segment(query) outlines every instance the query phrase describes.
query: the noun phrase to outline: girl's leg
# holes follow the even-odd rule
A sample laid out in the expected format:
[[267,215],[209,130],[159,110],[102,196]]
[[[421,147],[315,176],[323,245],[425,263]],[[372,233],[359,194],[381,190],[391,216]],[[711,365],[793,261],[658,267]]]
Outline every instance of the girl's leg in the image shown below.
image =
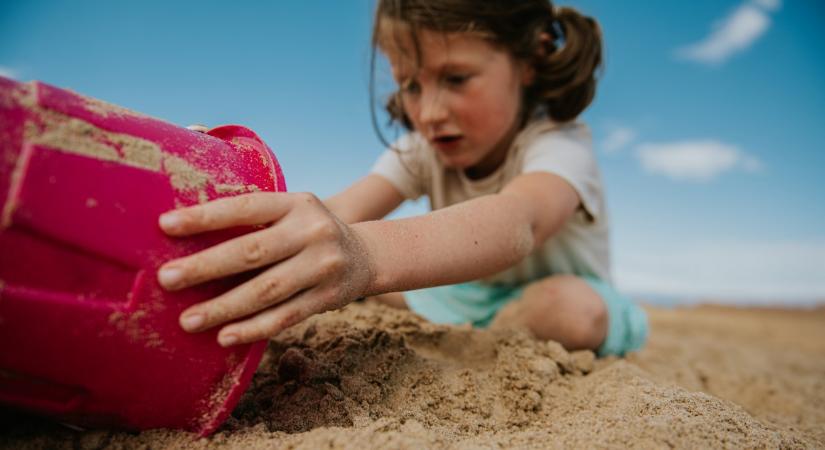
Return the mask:
[[568,350],[588,349],[595,350],[601,345],[607,335],[608,325],[608,316],[606,306],[600,295],[581,278],[570,275],[556,275],[539,280],[528,285],[523,292],[522,297],[508,304],[498,312],[491,325],[492,328],[527,328],[537,339],[558,341]]

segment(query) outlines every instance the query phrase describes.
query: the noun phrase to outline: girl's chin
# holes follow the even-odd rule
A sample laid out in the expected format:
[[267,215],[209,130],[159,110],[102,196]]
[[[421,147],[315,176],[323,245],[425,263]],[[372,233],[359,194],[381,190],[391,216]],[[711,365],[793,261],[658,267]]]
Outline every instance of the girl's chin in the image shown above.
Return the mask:
[[474,161],[470,161],[457,155],[446,155],[442,153],[438,153],[438,157],[441,162],[445,167],[453,169],[466,169],[473,166],[475,163]]

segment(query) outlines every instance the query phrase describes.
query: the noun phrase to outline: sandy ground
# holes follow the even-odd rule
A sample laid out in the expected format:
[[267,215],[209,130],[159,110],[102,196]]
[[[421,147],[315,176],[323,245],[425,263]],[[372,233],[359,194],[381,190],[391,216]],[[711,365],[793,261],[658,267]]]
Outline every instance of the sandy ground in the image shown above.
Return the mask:
[[537,342],[517,332],[492,332],[428,324],[412,314],[372,304],[354,304],[344,310],[315,317],[274,339],[252,385],[227,423],[211,438],[198,440],[182,431],[156,430],[136,434],[102,431],[78,432],[6,410],[0,422],[0,448],[187,448],[508,448],[688,447],[693,448],[825,448],[825,310],[746,310],[711,306],[673,310],[648,308],[652,326],[651,340],[644,350],[627,358],[595,360],[590,352],[567,353],[558,344]]

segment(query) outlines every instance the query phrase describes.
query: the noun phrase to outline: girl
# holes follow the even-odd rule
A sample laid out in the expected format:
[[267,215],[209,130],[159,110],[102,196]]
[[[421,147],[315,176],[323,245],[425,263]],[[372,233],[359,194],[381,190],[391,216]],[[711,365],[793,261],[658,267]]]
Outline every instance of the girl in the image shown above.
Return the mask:
[[[157,276],[166,289],[180,289],[216,278],[264,267],[257,277],[209,301],[192,306],[181,315],[181,327],[193,333],[221,325],[218,342],[226,346],[268,338],[314,314],[343,306],[365,295],[394,306],[408,308],[433,321],[524,328],[540,339],[554,339],[569,349],[594,349],[600,354],[621,354],[641,347],[648,333],[645,312],[610,286],[608,227],[601,182],[587,127],[574,120],[590,104],[595,92],[595,72],[601,62],[601,37],[597,22],[568,8],[555,9],[547,0],[378,0],[372,45],[387,57],[399,89],[388,101],[388,113],[410,131],[379,157],[370,174],[325,202],[308,193],[256,193],[220,200],[163,214],[158,223],[167,234],[180,236],[243,225],[269,226],[164,265]],[[433,212],[421,216],[393,221],[380,220],[406,200],[428,195]]]

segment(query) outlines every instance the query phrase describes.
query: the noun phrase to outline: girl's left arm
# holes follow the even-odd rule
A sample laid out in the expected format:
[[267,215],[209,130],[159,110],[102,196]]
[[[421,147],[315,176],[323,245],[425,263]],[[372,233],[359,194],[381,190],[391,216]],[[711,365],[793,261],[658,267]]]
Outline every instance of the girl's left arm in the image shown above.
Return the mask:
[[166,263],[158,273],[159,282],[167,289],[175,290],[260,267],[269,267],[254,278],[211,300],[192,306],[182,313],[180,321],[184,329],[193,333],[224,324],[217,339],[224,346],[260,340],[274,335],[314,314],[340,307],[359,297],[467,281],[496,273],[517,263],[559,229],[580,204],[578,194],[565,180],[551,173],[530,173],[516,177],[501,193],[474,199],[421,216],[400,220],[364,222],[346,226],[312,194],[256,193],[214,201],[164,214],[160,219],[160,227],[171,236],[182,236],[243,225],[269,225],[259,230],[222,243],[198,253]]
[[510,182],[500,193],[477,198],[420,216],[400,220],[368,222],[353,225],[353,230],[362,238],[374,266],[374,279],[368,294],[402,291],[467,281],[494,274],[516,264],[560,229],[580,204],[579,196],[570,184],[557,175],[541,172],[523,174]]

